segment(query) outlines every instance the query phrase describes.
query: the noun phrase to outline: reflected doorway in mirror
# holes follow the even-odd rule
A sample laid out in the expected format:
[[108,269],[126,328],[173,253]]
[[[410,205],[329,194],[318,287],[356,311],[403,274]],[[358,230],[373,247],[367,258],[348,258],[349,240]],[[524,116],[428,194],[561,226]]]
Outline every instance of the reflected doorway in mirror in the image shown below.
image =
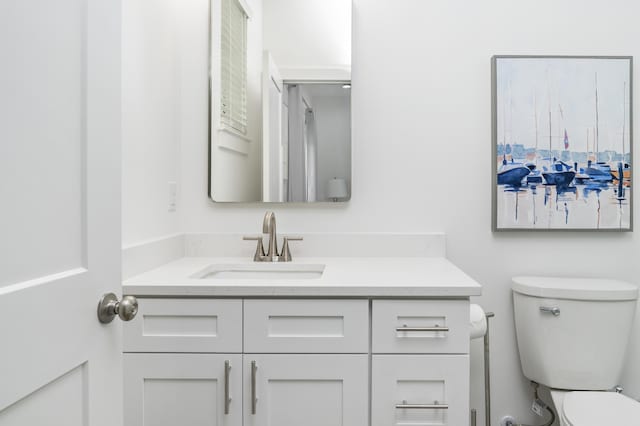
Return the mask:
[[[351,195],[351,58],[352,0],[210,0],[209,125],[209,197],[216,202],[347,202]],[[347,191],[345,197],[329,197],[326,184],[334,176],[345,180]],[[240,11],[237,26],[230,26],[222,19],[225,3],[228,9]],[[235,110],[237,118],[230,122],[229,117]],[[228,58],[237,59],[230,67]]]

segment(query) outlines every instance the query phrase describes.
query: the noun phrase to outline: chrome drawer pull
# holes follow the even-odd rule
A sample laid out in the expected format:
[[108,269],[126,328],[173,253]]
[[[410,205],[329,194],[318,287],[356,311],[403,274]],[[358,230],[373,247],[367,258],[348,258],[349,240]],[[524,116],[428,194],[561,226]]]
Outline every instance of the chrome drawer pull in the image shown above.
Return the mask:
[[540,309],[541,312],[550,313],[554,315],[555,316],[559,316],[560,314],[560,308],[558,307],[553,307],[541,306]]
[[433,327],[410,327],[405,325],[405,326],[395,328],[397,332],[446,332],[450,331],[449,327],[441,327],[437,326]]
[[256,361],[251,361],[251,414],[254,415],[256,414],[257,397],[256,392],[256,380],[257,366]]
[[449,408],[448,404],[438,404],[437,401],[433,404],[408,404],[403,401],[403,403],[401,404],[396,404],[395,408],[398,409],[447,409]]
[[225,401],[224,402],[224,414],[228,416],[231,400],[229,386],[229,379],[231,367],[230,362],[231,361],[225,360],[224,367],[225,367],[224,378],[224,391],[225,395],[224,397]]

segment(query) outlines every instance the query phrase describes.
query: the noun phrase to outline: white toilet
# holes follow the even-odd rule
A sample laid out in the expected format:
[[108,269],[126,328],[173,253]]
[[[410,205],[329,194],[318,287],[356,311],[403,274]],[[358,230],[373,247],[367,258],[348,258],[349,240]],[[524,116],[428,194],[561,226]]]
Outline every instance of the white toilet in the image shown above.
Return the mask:
[[514,277],[512,286],[517,339],[523,373],[529,379],[549,388],[561,426],[577,426],[640,425],[640,403],[619,393],[610,391],[618,384],[634,319],[639,290],[634,284],[613,280],[572,278],[528,277]]

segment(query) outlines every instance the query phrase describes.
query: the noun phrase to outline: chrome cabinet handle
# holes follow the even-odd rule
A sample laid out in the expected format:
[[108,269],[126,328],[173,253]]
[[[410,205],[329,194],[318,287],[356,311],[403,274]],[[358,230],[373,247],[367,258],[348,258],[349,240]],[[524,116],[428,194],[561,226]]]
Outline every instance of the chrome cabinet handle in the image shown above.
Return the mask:
[[541,312],[550,313],[554,315],[555,316],[559,316],[560,314],[560,308],[558,307],[553,307],[541,306],[540,309]]
[[251,364],[251,414],[254,415],[256,414],[257,397],[256,396],[256,378],[257,368],[256,361],[252,361]]
[[396,404],[395,408],[398,409],[447,409],[449,408],[448,404],[436,404],[438,403],[430,404],[408,404],[404,402],[401,404]]
[[450,331],[449,327],[441,327],[437,326],[433,327],[415,327],[403,326],[401,327],[397,327],[396,330],[398,332],[448,332]]
[[224,396],[225,400],[224,405],[224,414],[227,415],[229,414],[229,411],[231,400],[229,388],[230,386],[229,382],[230,376],[231,365],[229,360],[225,360],[224,384]]
[[129,321],[135,318],[138,311],[138,300],[133,296],[124,296],[121,301],[117,301],[117,296],[113,293],[107,293],[102,296],[99,302],[97,310],[97,315],[100,322],[104,324],[111,323],[117,314],[122,321]]

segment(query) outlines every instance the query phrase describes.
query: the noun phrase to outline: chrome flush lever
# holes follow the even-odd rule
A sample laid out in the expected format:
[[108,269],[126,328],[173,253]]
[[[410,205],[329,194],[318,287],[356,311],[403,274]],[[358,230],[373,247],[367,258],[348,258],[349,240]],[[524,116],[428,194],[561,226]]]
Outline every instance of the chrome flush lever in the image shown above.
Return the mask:
[[540,309],[540,311],[546,313],[550,313],[557,317],[558,316],[560,315],[560,308],[558,307],[553,307],[541,306]]

